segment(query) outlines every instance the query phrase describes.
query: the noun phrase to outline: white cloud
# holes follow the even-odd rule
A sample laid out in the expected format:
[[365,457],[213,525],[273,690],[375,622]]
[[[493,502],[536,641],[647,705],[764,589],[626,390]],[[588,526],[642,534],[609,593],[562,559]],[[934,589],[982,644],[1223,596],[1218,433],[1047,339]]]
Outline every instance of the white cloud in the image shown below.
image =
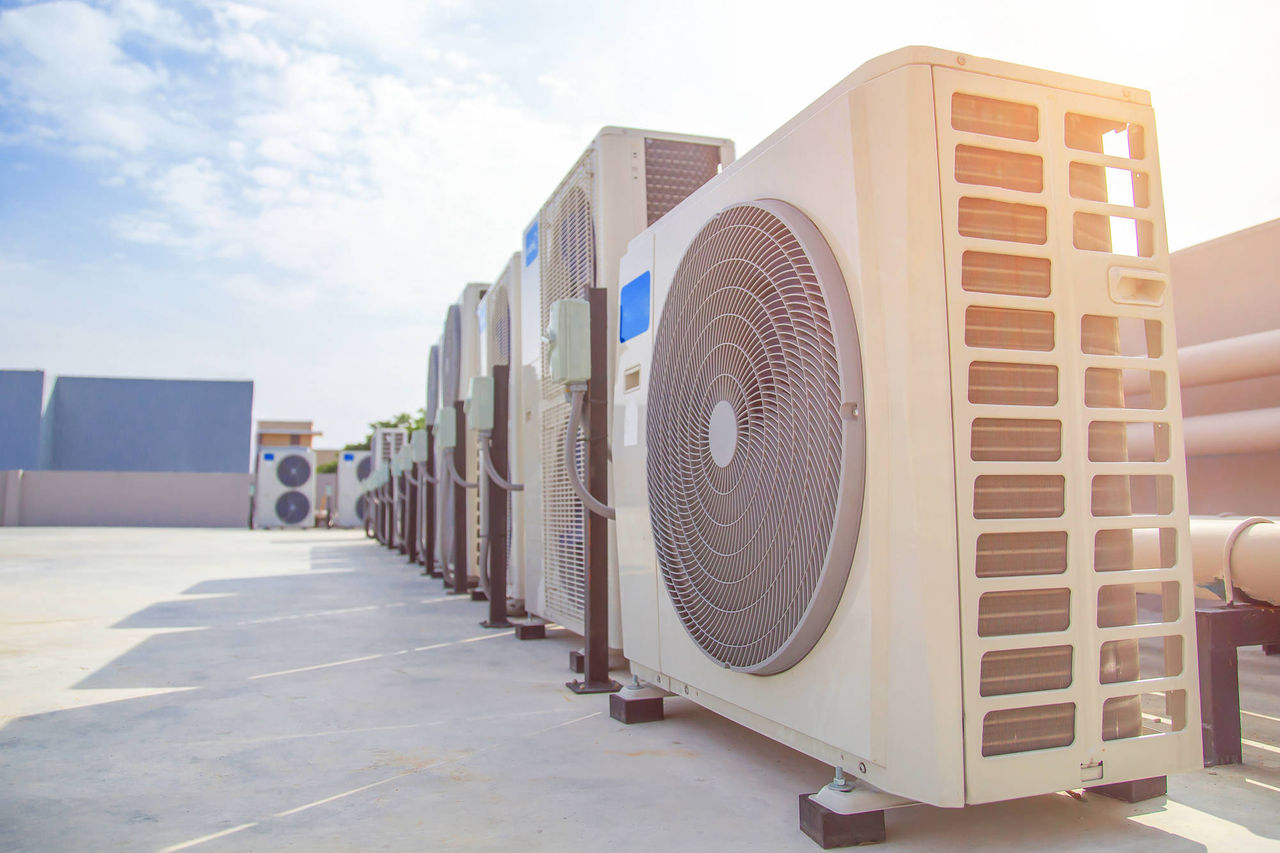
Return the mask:
[[[796,1],[781,14],[775,1],[745,0],[729,5],[663,1],[634,6],[400,0],[218,0],[189,14],[149,0],[104,0],[98,5],[60,0],[0,11],[0,105],[7,117],[0,143],[64,151],[93,162],[114,198],[131,198],[130,207],[104,216],[122,251],[168,249],[173,277],[187,293],[203,287],[256,317],[302,305],[316,323],[342,316],[343,347],[368,348],[392,360],[392,344],[414,351],[436,335],[442,310],[466,281],[492,277],[518,243],[518,233],[600,124],[625,124],[733,136],[741,153],[863,60],[904,43],[920,41],[1155,88],[1171,236],[1179,246],[1276,215],[1278,179],[1266,146],[1279,130],[1276,118],[1262,109],[1280,69],[1266,41],[1272,31],[1236,7],[1215,9],[1212,19],[1194,23],[1197,6],[1172,6],[1161,12],[1085,1],[1081,15],[1052,21],[1021,3],[847,5]],[[287,347],[257,341],[249,325],[232,363],[263,379],[259,399],[284,412],[328,381],[363,382],[336,348],[326,369],[277,366]],[[397,395],[420,393],[419,371],[407,368],[359,398],[354,424],[385,412]],[[1233,58],[1216,66],[1185,61],[1206,44]],[[219,264],[245,271],[195,275]],[[289,391],[289,376],[306,376],[302,389]],[[1222,126],[1234,128],[1224,152]],[[335,441],[357,437],[330,430]]]

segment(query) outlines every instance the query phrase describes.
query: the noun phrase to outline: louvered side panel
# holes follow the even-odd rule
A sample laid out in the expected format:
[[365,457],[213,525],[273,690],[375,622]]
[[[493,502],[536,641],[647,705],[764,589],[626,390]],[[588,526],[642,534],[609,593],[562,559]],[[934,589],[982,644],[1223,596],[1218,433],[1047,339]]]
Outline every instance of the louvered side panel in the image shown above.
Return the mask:
[[[957,481],[967,800],[981,802],[1163,774],[1195,765],[1200,749],[1185,475],[1176,371],[1163,216],[1151,110],[1143,106],[939,68],[934,71],[946,263]],[[1134,301],[1117,281],[1137,279],[1162,292],[1163,300]],[[1159,538],[1159,559],[1134,562],[1134,536]],[[1155,440],[1150,450],[1140,440],[1143,429]]]

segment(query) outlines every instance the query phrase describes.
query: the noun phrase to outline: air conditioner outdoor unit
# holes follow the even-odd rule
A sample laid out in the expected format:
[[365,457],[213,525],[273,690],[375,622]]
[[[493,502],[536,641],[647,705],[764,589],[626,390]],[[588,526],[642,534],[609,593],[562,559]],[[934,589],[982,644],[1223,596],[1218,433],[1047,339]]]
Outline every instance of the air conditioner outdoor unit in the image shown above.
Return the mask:
[[312,527],[315,498],[315,464],[313,451],[307,447],[281,447],[259,448],[255,490],[254,528]]
[[[1168,257],[1152,109],[1147,92],[933,49],[908,47],[864,65],[636,239],[623,260],[612,448],[625,653],[638,676],[905,798],[950,807],[1151,777],[1196,768],[1201,750],[1187,497]],[[1134,560],[1133,541],[1157,536],[1158,558]]]
[[[372,438],[371,445],[375,466],[387,466],[389,471],[392,462],[408,443],[408,430],[400,427],[375,427]],[[399,496],[398,483],[395,477],[389,478],[391,484],[390,495],[393,507]],[[397,536],[398,524],[392,523],[392,537],[388,545],[395,546],[400,544]]]
[[[520,471],[522,433],[520,426],[521,405],[518,366],[512,367],[512,353],[520,351],[520,329],[517,321],[520,315],[521,254],[516,252],[479,304],[477,311],[481,374],[492,377],[494,366],[506,366],[509,370],[506,391],[508,403],[507,445],[509,472]],[[522,607],[524,598],[524,578],[521,570],[524,533],[521,514],[524,500],[522,492],[507,492],[507,598],[518,607]],[[487,476],[477,475],[480,481],[480,501],[481,513],[487,508],[489,490],[495,487]],[[490,526],[490,537],[497,535]],[[495,395],[505,389],[495,389]]]
[[374,456],[374,466],[388,464],[394,456],[401,451],[408,441],[408,429],[395,427],[375,427],[371,444],[371,450]]
[[[590,287],[608,290],[610,326],[616,328],[618,263],[629,241],[716,174],[733,158],[733,143],[725,139],[607,127],[601,130],[525,231],[520,307],[521,470],[512,469],[526,487],[523,496],[525,598],[528,611],[582,634],[585,587],[584,511],[568,480],[562,448],[570,410],[561,386],[544,375],[546,348],[543,337],[552,303],[565,298],[585,298]],[[610,646],[620,646],[615,570],[617,550],[610,531],[611,597]],[[614,362],[612,346],[607,360],[611,372]]]
[[[428,355],[424,412],[426,430],[430,431],[435,421],[436,412],[440,403],[440,370],[439,357],[440,345],[438,341],[430,346]],[[432,500],[432,515],[428,518],[426,497],[429,490],[435,490],[437,485],[422,481],[419,503],[422,537],[425,544],[427,525],[432,525],[432,531],[438,531],[440,507],[438,500]],[[441,555],[440,551],[441,545],[437,534],[433,539],[433,552],[429,554],[424,552],[422,561],[429,571],[440,564]],[[437,454],[433,467],[436,472],[441,471]]]
[[339,456],[337,475],[337,495],[338,511],[336,515],[336,525],[340,527],[354,528],[363,526],[365,510],[361,482],[369,477],[373,467],[372,455],[370,451],[342,451]]
[[[478,374],[480,367],[479,355],[480,349],[476,310],[489,285],[480,283],[468,283],[458,301],[447,311],[441,351],[441,388],[440,405],[461,408],[472,378]],[[448,548],[446,564],[453,562],[452,546],[455,512],[459,511],[453,500],[453,486],[445,468],[446,475],[438,478],[438,503],[441,507],[440,541]],[[467,573],[470,578],[477,578],[479,504],[475,489],[466,489],[463,511],[467,536]],[[466,436],[459,436],[458,441],[466,449],[466,478],[474,483],[477,460],[477,437],[474,430],[468,429]]]

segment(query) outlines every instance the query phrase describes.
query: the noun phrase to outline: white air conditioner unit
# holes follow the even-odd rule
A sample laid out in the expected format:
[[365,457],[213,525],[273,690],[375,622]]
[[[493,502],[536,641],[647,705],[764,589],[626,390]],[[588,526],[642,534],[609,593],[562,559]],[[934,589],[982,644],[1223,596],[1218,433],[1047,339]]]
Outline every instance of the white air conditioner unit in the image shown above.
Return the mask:
[[[397,427],[375,427],[372,438],[371,447],[375,466],[390,466],[393,460],[407,445],[409,438],[408,429]],[[393,507],[399,496],[399,485],[396,477],[388,477],[391,484],[390,497]],[[399,545],[398,526],[392,523],[392,541],[387,544],[393,546]]]
[[[458,301],[447,310],[440,355],[441,369],[440,406],[454,406],[460,410],[472,379],[480,371],[480,345],[477,321],[477,308],[489,285],[480,283],[468,283]],[[453,499],[453,485],[442,462],[439,470],[445,474],[437,479],[437,498],[441,523],[439,527],[441,546],[448,548],[445,565],[453,562],[452,544],[456,508]],[[464,514],[467,535],[468,577],[477,578],[479,513],[479,504],[475,489],[466,489],[464,505],[461,510]],[[459,444],[466,449],[466,478],[475,482],[477,455],[477,434],[469,428],[466,436],[458,436]]]
[[[432,429],[440,402],[440,343],[430,345],[428,356],[426,382],[426,396],[424,408],[426,432]],[[433,514],[428,518],[426,497],[430,489],[435,494],[436,485],[429,483],[424,480],[421,486],[419,505],[422,541],[425,545],[427,525],[431,525],[433,534],[438,531],[440,507],[438,499],[432,502]],[[439,536],[435,535],[433,541],[433,551],[429,554],[424,552],[422,562],[429,572],[440,562],[440,543]],[[434,461],[434,470],[438,473],[440,469],[438,452]]]
[[[520,331],[518,320],[520,313],[521,256],[518,252],[513,255],[493,286],[485,295],[477,308],[481,374],[492,376],[494,366],[508,366],[509,383],[506,389],[508,404],[507,445],[510,479],[515,480],[520,469],[522,431],[520,427],[521,400],[518,363],[513,366],[512,354],[520,351]],[[507,493],[507,597],[518,606],[523,607],[524,594],[523,559],[524,529],[522,523],[523,492]],[[480,476],[480,497],[482,512],[487,505],[489,489],[494,487],[487,476]]]
[[371,451],[341,451],[339,455],[337,474],[337,502],[336,525],[340,527],[353,528],[363,526],[365,510],[361,482],[369,477],[373,468],[373,461]]
[[395,427],[375,427],[371,444],[375,466],[389,464],[393,457],[402,450],[408,441],[408,429]]
[[[601,130],[525,231],[520,306],[521,413],[521,470],[512,469],[526,487],[522,497],[525,534],[524,561],[527,610],[582,634],[585,591],[584,510],[569,482],[561,449],[570,411],[561,386],[544,375],[545,347],[543,340],[552,303],[564,298],[586,298],[588,289],[599,286],[609,292],[610,327],[616,326],[618,263],[629,240],[655,222],[733,160],[733,143],[723,139],[608,127]],[[610,531],[611,597],[610,646],[620,646],[615,572],[617,549]],[[612,340],[608,361],[610,372],[614,363]]]
[[[637,675],[905,798],[951,807],[1150,777],[1199,767],[1201,744],[1187,498],[1168,258],[1152,110],[1147,92],[926,48],[907,48],[863,66],[632,242],[623,261],[612,451],[625,649]],[[1135,531],[1159,536],[1158,558],[1134,560]]]
[[259,448],[254,495],[254,528],[313,527],[315,498],[315,460],[313,451],[309,448],[285,446]]

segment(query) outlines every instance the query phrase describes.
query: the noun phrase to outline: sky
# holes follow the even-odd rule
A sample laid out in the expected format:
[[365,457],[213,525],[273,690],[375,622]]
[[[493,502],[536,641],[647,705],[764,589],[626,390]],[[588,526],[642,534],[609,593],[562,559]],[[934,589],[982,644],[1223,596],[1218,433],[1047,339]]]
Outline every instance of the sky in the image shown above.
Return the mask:
[[259,0],[187,3],[144,0],[0,2],[0,368],[45,370],[48,374],[253,379],[256,418],[312,419],[333,448],[363,438],[368,422],[422,406],[427,347],[439,337],[444,311],[468,281],[492,281],[519,245],[522,230],[601,125],[623,125],[731,137],[741,155],[864,61],[904,45],[925,44],[1148,89],[1155,105],[1170,245],[1175,250],[1280,216],[1279,4],[1272,0],[1201,2],[862,2],[646,0],[629,2],[546,0]]

